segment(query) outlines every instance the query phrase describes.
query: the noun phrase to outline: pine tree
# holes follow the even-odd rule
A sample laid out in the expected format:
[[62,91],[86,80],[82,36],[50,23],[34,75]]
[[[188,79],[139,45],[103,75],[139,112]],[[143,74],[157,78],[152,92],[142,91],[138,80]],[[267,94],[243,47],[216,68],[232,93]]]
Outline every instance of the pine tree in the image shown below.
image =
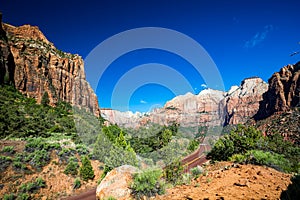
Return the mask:
[[94,171],[92,167],[91,163],[87,156],[82,156],[81,158],[82,166],[80,168],[80,175],[84,181],[86,181],[90,179],[93,179],[94,177]]

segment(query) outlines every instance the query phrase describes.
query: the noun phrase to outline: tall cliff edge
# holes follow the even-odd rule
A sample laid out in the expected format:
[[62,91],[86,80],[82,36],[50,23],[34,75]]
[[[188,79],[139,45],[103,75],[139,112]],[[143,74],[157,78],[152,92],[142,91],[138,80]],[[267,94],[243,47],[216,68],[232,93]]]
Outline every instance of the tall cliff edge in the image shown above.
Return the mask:
[[0,84],[12,84],[21,92],[29,97],[35,98],[39,104],[45,92],[47,92],[50,100],[50,105],[54,105],[60,100],[68,102],[72,105],[77,106],[93,113],[98,116],[100,113],[97,97],[89,84],[86,80],[83,60],[79,55],[66,53],[59,50],[50,42],[47,39],[37,26],[25,25],[18,27],[2,23],[1,20],[0,35]]

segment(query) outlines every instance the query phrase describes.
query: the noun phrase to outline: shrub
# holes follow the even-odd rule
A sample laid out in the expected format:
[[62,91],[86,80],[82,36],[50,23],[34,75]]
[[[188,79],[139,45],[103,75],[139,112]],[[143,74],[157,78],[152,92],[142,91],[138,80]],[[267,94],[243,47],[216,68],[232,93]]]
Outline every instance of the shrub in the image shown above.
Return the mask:
[[3,196],[3,200],[14,200],[15,199],[15,195],[13,194],[6,194]]
[[174,184],[174,185],[179,184],[180,180],[182,176],[183,171],[183,167],[180,161],[181,160],[175,160],[177,161],[173,161],[172,163],[165,167],[164,172],[164,176],[167,182]]
[[14,151],[14,146],[6,146],[2,148],[2,152],[4,152],[12,154],[16,151]]
[[29,200],[30,198],[30,196],[26,193],[21,193],[17,195],[19,196],[15,199],[18,200]]
[[209,152],[207,156],[209,159],[216,160],[228,160],[228,158],[234,154],[243,154],[245,153],[249,150],[257,149],[262,140],[264,140],[262,133],[258,130],[251,126],[249,127],[242,125],[238,125],[236,129],[231,131],[228,135],[226,135],[218,140],[215,144],[211,151]]
[[198,140],[194,139],[190,141],[188,145],[187,149],[191,152],[195,151],[199,146],[200,142]]
[[9,166],[12,161],[13,160],[9,157],[5,156],[0,156],[0,170],[3,171]]
[[81,187],[81,183],[80,178],[77,178],[74,180],[73,189],[77,189]]
[[91,163],[87,156],[82,156],[81,159],[82,164],[79,170],[80,171],[80,175],[83,180],[86,181],[90,179],[93,179],[94,177],[94,171],[92,167]]
[[19,192],[24,193],[33,193],[40,189],[41,188],[47,187],[46,186],[45,181],[41,178],[40,177],[38,178],[33,182],[24,183],[20,186],[19,191]]
[[44,150],[38,150],[33,152],[29,157],[30,158],[31,158],[29,162],[31,165],[37,168],[40,168],[44,166],[49,163],[50,159],[49,151],[48,153],[47,151],[43,149]]
[[251,150],[244,154],[245,155],[240,154],[236,154],[231,157],[230,158],[231,161],[254,164],[259,165],[265,165],[276,169],[281,171],[290,172],[291,170],[291,166],[290,162],[286,159],[285,159],[283,155],[275,153],[260,151],[262,150]]
[[195,167],[190,170],[193,177],[194,179],[195,177],[195,179],[199,177],[203,172],[199,167]]
[[165,186],[164,182],[160,181],[160,177],[162,176],[162,171],[158,169],[153,169],[155,170],[147,170],[140,173],[137,173],[133,175],[133,181],[131,185],[132,193],[137,199],[142,199],[144,196],[149,197],[153,196],[157,194],[163,194],[165,191]]
[[76,176],[78,173],[79,164],[76,161],[74,157],[70,157],[72,158],[69,158],[69,161],[64,171],[65,174],[67,175],[71,174],[70,175]]

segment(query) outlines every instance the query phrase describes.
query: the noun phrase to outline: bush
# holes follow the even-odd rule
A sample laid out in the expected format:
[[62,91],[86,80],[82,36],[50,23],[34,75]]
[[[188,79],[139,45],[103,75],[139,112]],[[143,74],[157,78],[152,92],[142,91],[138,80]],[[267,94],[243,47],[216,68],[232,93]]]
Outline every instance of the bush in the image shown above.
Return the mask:
[[137,199],[142,199],[144,196],[149,197],[154,196],[157,194],[163,194],[165,191],[165,186],[164,182],[160,181],[160,179],[162,175],[162,171],[158,169],[153,169],[155,170],[147,170],[140,173],[137,173],[133,175],[133,181],[131,185],[132,193]]
[[80,178],[77,178],[74,180],[73,189],[77,189],[81,187],[81,183]]
[[173,161],[172,163],[165,167],[164,172],[164,176],[167,182],[168,182],[175,185],[180,183],[180,179],[182,178],[183,171],[183,167],[180,161],[181,160],[175,160],[177,161]]
[[6,146],[2,148],[2,152],[7,153],[13,154],[15,151],[14,150],[14,146]]
[[247,163],[259,165],[263,165],[271,167],[281,171],[290,172],[291,170],[291,166],[290,162],[286,159],[285,159],[283,155],[275,153],[260,151],[262,150],[252,150],[243,155],[241,154],[236,154],[229,158],[232,162],[233,161],[241,163]]
[[78,173],[79,164],[76,161],[74,157],[70,157],[72,158],[69,158],[69,161],[64,171],[65,174],[67,175],[71,174],[70,175],[76,176]]
[[200,142],[198,140],[194,139],[190,141],[188,146],[187,149],[191,152],[195,151],[199,146]]
[[190,170],[193,178],[195,178],[195,179],[199,177],[203,172],[199,167],[195,167]]
[[3,200],[14,200],[15,199],[15,195],[13,194],[6,194],[3,196]]
[[45,181],[41,178],[40,177],[38,178],[33,182],[24,183],[20,186],[19,191],[19,192],[24,193],[33,193],[40,189],[41,188],[47,187],[46,186]]
[[207,156],[209,159],[216,160],[228,160],[228,158],[234,154],[243,154],[247,152],[249,150],[257,149],[259,145],[264,139],[262,133],[258,130],[251,126],[249,127],[242,125],[238,125],[236,129],[231,131],[228,135],[226,135],[218,140],[215,144],[212,149],[208,154]]
[[0,156],[0,170],[2,171],[6,170],[6,169],[10,164],[12,161],[13,160],[9,157],[5,156]]
[[86,181],[90,179],[93,179],[94,177],[94,171],[92,167],[91,163],[87,156],[82,156],[81,159],[82,164],[79,170],[80,171],[80,175],[83,180]]

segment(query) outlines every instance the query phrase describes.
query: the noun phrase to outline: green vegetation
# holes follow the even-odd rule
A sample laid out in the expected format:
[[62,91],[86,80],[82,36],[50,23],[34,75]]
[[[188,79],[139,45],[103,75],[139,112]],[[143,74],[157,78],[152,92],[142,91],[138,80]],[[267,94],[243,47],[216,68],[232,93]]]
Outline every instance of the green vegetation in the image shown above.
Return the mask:
[[200,142],[198,140],[194,139],[190,141],[187,148],[189,151],[190,152],[192,152],[196,150],[197,149],[198,149]]
[[260,151],[262,150],[251,150],[243,154],[235,154],[231,157],[228,159],[239,163],[247,163],[252,164],[269,166],[281,171],[290,171],[291,166],[290,162],[286,159],[285,160],[284,155],[275,153]]
[[77,189],[81,187],[81,183],[80,178],[77,178],[74,180],[73,189]]
[[40,177],[38,178],[33,182],[23,183],[19,188],[19,192],[24,193],[34,193],[41,188],[45,188],[46,186],[45,181],[41,178]]
[[14,148],[14,146],[5,146],[2,148],[2,152],[5,153],[5,152],[10,154],[14,154],[15,153]]
[[159,150],[168,145],[172,138],[172,136],[176,136],[178,129],[178,124],[174,124],[168,127],[164,126],[163,127],[155,125],[149,126],[147,127],[143,127],[137,130],[129,130],[131,136],[130,141],[129,139],[131,145],[135,152],[139,154],[148,153]]
[[213,149],[209,152],[208,157],[214,161],[219,160],[232,160],[238,162],[243,162],[256,164],[261,165],[266,165],[287,172],[299,172],[300,168],[300,148],[288,141],[278,134],[271,135],[266,137],[263,137],[262,133],[254,128],[250,126],[250,127],[239,125],[233,130],[228,134],[218,140],[214,145]]
[[157,194],[163,194],[165,191],[165,186],[164,182],[159,179],[162,177],[162,171],[158,169],[149,170],[149,169],[140,173],[137,173],[133,175],[133,181],[131,185],[132,193],[136,199],[143,199],[144,196],[149,197],[154,196]]
[[71,116],[72,107],[68,104],[64,102],[59,101],[55,107],[51,107],[47,105],[40,105],[36,103],[35,99],[31,98],[26,98],[12,86],[2,85],[0,87],[0,130],[1,134],[0,139],[17,138],[26,138],[30,136],[39,137],[37,136],[48,137],[52,136],[50,133],[63,133],[67,135],[70,135],[76,132],[75,129],[74,119]]
[[192,175],[193,178],[195,179],[199,177],[203,172],[199,167],[195,167],[190,170],[190,171]]
[[79,170],[81,178],[85,181],[90,180],[88,179],[93,179],[94,177],[94,171],[92,167],[91,163],[87,156],[82,156],[81,159],[82,164]]
[[44,106],[48,106],[50,102],[49,97],[49,96],[48,92],[44,92],[43,96],[42,97],[41,104]]
[[175,185],[180,184],[182,179],[183,169],[184,169],[180,161],[181,160],[176,160],[174,161],[165,167],[164,172],[164,177],[167,182],[172,184]]
[[69,161],[64,171],[65,174],[70,175],[76,176],[78,173],[79,164],[78,163],[76,160],[76,158],[72,157],[71,158],[70,156]]
[[13,160],[9,157],[5,156],[0,156],[0,170],[3,171],[9,166],[12,161]]

